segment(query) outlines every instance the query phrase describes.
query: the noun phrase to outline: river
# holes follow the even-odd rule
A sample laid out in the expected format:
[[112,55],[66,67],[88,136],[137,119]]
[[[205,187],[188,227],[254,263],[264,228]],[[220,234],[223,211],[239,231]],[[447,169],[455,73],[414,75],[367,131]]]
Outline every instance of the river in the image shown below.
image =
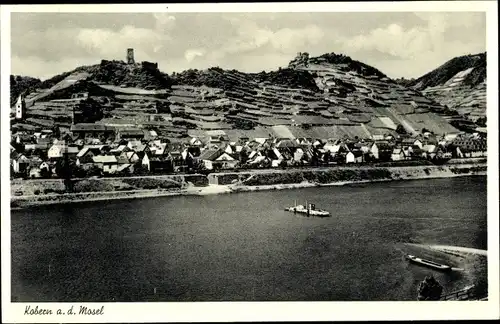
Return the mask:
[[[409,264],[403,259],[407,243],[436,244],[485,249],[487,237],[486,176],[471,176],[454,178],[389,182],[289,190],[250,192],[223,195],[166,197],[47,206],[12,211],[11,219],[12,265],[12,301],[188,301],[283,300],[326,301],[415,300],[418,282],[433,271]],[[283,211],[296,200],[302,204],[306,200],[333,213],[329,218],[310,218]],[[434,273],[447,292],[469,284],[474,274],[468,272],[453,272],[449,274]]]

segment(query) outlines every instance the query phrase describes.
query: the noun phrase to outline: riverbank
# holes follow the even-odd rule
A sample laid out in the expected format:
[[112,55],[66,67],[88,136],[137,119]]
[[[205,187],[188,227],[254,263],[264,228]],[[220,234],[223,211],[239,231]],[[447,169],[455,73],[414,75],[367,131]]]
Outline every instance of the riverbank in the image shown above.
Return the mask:
[[227,173],[214,173],[207,176],[201,175],[175,175],[119,178],[81,179],[73,181],[73,192],[67,193],[62,180],[27,180],[15,181],[11,183],[11,208],[21,208],[42,205],[108,200],[144,198],[181,195],[209,195],[251,191],[270,190],[278,190],[310,187],[333,186],[361,183],[426,179],[478,175],[486,175],[487,171],[486,163],[471,163],[434,166],[374,167],[338,167],[295,170],[253,170],[245,172]]
[[[402,248],[408,253],[434,261],[452,266],[452,271],[460,273],[464,279],[462,290],[467,287],[474,287],[474,291],[477,296],[488,296],[487,263],[487,250],[476,249],[467,247],[443,245],[429,245],[423,244],[405,243]],[[447,294],[452,291],[444,291],[443,294]]]

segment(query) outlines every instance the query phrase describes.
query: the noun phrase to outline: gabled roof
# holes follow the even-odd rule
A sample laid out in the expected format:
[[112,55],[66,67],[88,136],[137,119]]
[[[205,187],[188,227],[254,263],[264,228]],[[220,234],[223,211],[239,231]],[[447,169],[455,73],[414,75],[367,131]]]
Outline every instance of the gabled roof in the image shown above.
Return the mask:
[[219,149],[215,150],[216,149],[210,149],[203,151],[198,158],[198,159],[203,160],[210,160],[212,161],[219,157],[222,153]]
[[78,158],[85,156],[90,150],[89,147],[85,147],[83,148],[78,152],[77,157]]
[[225,152],[224,153],[220,155],[220,156],[215,159],[215,160],[220,161],[235,161],[236,159],[229,154]]

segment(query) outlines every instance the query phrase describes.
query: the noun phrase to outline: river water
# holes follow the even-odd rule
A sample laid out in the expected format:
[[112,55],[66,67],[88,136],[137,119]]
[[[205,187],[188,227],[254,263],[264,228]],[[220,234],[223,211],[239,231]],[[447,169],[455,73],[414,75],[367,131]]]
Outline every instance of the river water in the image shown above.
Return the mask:
[[[415,300],[417,283],[433,271],[408,264],[403,258],[407,243],[436,244],[486,249],[487,232],[486,176],[378,183],[275,191],[247,192],[227,195],[167,197],[48,206],[12,211],[11,221],[12,229],[12,301],[163,301],[308,300],[312,301],[327,300]],[[332,213],[330,218],[310,218],[283,211],[296,200],[301,204],[307,200]],[[454,272],[450,274],[435,274],[447,292],[470,284],[471,273]]]

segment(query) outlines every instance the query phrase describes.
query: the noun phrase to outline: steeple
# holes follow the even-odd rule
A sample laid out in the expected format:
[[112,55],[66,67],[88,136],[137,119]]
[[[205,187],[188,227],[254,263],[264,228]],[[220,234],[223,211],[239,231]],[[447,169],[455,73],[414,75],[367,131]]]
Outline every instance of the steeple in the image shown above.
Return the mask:
[[16,103],[16,114],[15,118],[18,119],[22,119],[25,117],[26,109],[26,105],[25,100],[23,94],[20,94]]

